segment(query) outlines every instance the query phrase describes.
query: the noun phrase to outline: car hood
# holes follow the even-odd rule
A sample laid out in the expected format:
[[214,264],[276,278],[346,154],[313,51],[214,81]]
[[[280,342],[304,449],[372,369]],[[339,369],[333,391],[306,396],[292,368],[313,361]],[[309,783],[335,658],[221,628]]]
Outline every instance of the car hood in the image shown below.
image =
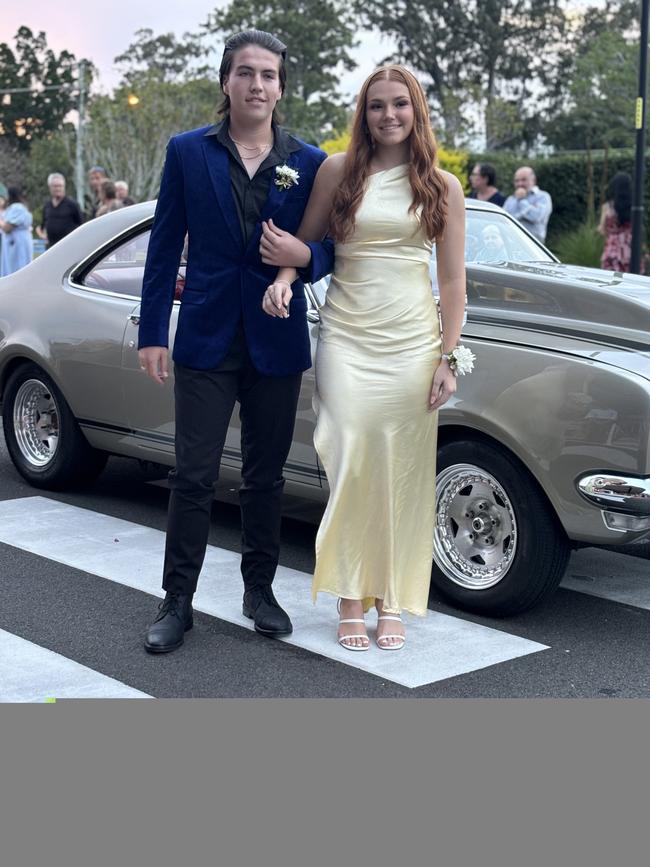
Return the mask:
[[597,289],[603,289],[636,299],[646,306],[650,308],[650,277],[613,271],[554,262],[547,263],[509,263],[508,268],[515,272],[546,277],[550,276],[566,284],[587,285]]
[[468,266],[469,319],[476,321],[490,321],[511,326],[516,325],[529,330],[543,329],[623,347],[650,354],[650,277],[639,276],[550,262],[546,263],[512,263],[489,266]]
[[638,374],[650,380],[650,277],[625,274],[552,262],[542,262],[493,265],[468,265],[468,323],[465,332],[515,343],[559,351],[607,363]]

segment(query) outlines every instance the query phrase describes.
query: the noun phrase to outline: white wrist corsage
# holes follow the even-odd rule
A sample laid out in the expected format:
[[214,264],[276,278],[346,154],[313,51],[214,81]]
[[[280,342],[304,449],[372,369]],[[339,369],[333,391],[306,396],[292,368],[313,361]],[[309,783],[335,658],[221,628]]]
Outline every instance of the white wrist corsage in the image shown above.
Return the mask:
[[455,376],[468,374],[473,370],[476,357],[469,348],[459,343],[454,349],[447,353],[442,353],[442,358],[447,360],[452,371]]
[[276,166],[276,173],[275,184],[282,190],[289,190],[293,185],[298,185],[300,176],[298,171],[284,164]]

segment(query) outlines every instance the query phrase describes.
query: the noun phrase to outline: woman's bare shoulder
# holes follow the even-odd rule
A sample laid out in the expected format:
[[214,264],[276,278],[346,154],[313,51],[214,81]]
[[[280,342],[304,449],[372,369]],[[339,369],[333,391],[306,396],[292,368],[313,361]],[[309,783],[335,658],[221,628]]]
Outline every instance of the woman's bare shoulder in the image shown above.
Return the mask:
[[341,179],[343,175],[346,157],[346,153],[339,153],[328,156],[321,165],[318,173],[322,180],[333,183],[338,183]]
[[458,178],[452,173],[448,171],[442,169],[438,169],[438,171],[445,181],[450,189],[462,192],[462,186]]

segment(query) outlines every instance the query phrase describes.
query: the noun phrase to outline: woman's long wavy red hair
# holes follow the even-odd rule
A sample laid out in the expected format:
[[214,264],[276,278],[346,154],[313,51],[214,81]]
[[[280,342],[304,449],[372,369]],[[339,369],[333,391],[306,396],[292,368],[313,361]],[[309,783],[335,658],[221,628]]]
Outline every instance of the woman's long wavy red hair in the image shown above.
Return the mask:
[[414,214],[421,206],[420,221],[424,234],[432,242],[442,235],[446,222],[446,205],[447,185],[437,166],[437,143],[430,123],[428,106],[424,92],[414,75],[401,65],[388,65],[378,69],[364,82],[358,97],[350,144],[347,151],[342,179],[334,198],[329,230],[332,237],[338,241],[345,241],[353,232],[356,214],[365,191],[370,163],[373,153],[373,145],[366,119],[368,91],[372,84],[382,79],[398,81],[407,87],[414,111],[414,123],[410,138],[409,176],[413,197],[409,212]]

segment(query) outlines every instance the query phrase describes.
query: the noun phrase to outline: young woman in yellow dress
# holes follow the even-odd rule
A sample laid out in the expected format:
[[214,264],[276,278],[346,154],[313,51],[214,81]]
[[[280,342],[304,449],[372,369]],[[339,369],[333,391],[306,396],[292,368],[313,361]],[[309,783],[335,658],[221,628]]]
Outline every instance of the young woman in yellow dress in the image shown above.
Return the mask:
[[[400,611],[426,614],[432,561],[435,506],[437,411],[456,390],[457,374],[472,366],[466,347],[458,347],[466,300],[464,256],[465,215],[463,190],[457,178],[436,166],[436,145],[424,92],[414,76],[402,66],[392,65],[375,70],[360,90],[349,151],[329,157],[319,170],[299,233],[299,239],[320,241],[327,233],[335,242],[334,268],[321,315],[316,361],[315,445],[328,479],[331,495],[317,535],[313,596],[322,590],[339,597],[338,642],[348,650],[361,651],[370,648],[364,615],[373,605],[378,613],[376,644],[382,650],[399,650],[406,641]],[[261,246],[266,263],[306,266],[312,253],[307,245],[272,224],[265,225]],[[264,297],[264,310],[271,316],[286,317],[296,269],[284,266]],[[440,300],[440,318],[432,291],[429,268],[433,242],[437,244],[437,272]]]

